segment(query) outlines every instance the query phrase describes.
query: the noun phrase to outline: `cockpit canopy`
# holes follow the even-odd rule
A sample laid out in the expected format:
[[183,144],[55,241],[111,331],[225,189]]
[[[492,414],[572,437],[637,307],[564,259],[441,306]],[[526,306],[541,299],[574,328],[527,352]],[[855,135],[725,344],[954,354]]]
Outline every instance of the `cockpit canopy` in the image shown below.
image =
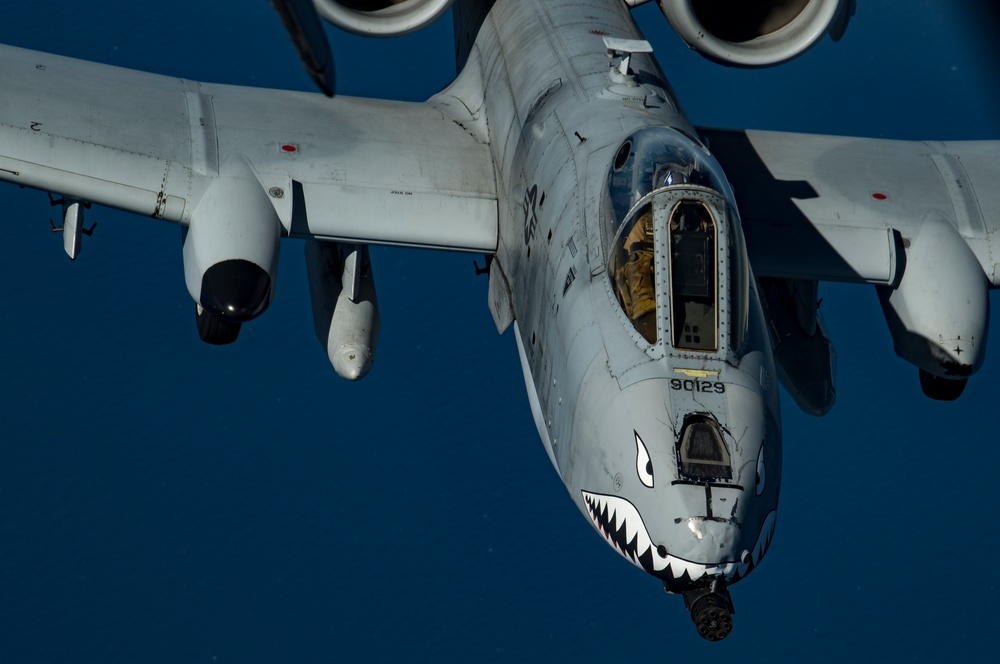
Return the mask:
[[[716,161],[699,143],[671,128],[648,127],[629,137],[618,150],[609,175],[604,224],[609,274],[616,298],[629,321],[650,345],[666,345],[678,350],[717,354],[736,353],[742,345],[747,325],[749,275],[742,234],[729,187]],[[724,328],[729,329],[729,349],[721,341]]]
[[[675,185],[693,185],[707,188],[728,196],[730,188],[718,164],[708,151],[693,139],[672,128],[662,127],[646,127],[627,138],[617,152],[609,176],[608,188],[615,222],[621,223],[639,200],[654,190]],[[615,236],[614,228],[610,236]]]

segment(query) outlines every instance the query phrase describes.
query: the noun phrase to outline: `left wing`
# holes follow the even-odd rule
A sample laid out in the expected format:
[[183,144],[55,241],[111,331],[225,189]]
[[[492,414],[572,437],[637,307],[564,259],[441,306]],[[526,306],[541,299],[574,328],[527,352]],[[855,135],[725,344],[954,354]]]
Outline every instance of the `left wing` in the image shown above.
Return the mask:
[[1000,239],[997,235],[1000,219],[1000,141],[922,142],[840,137],[775,132],[700,129],[733,186],[754,271],[759,276],[897,285],[905,268],[909,243],[922,229],[933,225],[950,226],[970,248],[992,287],[1000,284]]
[[497,240],[497,207],[494,169],[490,149],[430,104],[384,101],[198,83],[0,45],[0,180],[62,194],[80,202],[101,204],[185,225],[210,187],[235,159],[249,166],[281,222],[284,235],[493,253]]

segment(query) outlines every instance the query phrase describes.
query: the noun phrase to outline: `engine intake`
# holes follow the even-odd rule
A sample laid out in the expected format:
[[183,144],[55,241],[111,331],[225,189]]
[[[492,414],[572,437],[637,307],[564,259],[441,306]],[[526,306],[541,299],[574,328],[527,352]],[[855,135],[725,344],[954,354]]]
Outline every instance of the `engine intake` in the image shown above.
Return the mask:
[[806,51],[827,34],[838,40],[843,33],[848,20],[854,11],[855,0],[657,0],[661,10],[677,34],[692,48],[708,59],[730,66],[757,67],[776,65],[794,58]]
[[209,188],[194,211],[189,226],[184,230],[183,253],[185,281],[192,298],[214,317],[229,324],[243,323],[261,314],[269,305],[273,297],[277,269],[281,223],[271,202],[246,159],[238,157],[227,160],[222,169],[222,174]]
[[202,306],[218,316],[242,322],[252,319],[261,313],[270,301],[272,290],[272,280],[267,271],[250,261],[242,259],[228,259],[214,264],[206,270],[202,276],[201,289],[199,300]]
[[318,12],[327,20],[338,27],[356,34],[377,37],[391,37],[411,33],[429,24],[444,14],[455,0],[313,0]]

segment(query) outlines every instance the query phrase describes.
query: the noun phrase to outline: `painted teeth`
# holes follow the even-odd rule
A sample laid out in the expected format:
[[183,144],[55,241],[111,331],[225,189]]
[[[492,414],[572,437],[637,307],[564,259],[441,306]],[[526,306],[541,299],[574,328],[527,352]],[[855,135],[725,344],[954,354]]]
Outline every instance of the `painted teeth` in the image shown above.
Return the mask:
[[645,571],[658,576],[679,579],[686,577],[692,581],[696,581],[705,575],[722,576],[729,582],[734,582],[746,576],[760,561],[770,544],[776,523],[776,511],[769,512],[752,551],[741,560],[710,565],[688,561],[669,554],[663,558],[655,551],[643,521],[636,508],[628,501],[619,497],[581,491],[593,524],[611,546],[628,560]]
[[641,567],[639,559],[648,556],[652,548],[648,534],[635,507],[627,501],[607,496],[601,496],[584,492],[584,496],[594,525],[612,547],[631,562]]

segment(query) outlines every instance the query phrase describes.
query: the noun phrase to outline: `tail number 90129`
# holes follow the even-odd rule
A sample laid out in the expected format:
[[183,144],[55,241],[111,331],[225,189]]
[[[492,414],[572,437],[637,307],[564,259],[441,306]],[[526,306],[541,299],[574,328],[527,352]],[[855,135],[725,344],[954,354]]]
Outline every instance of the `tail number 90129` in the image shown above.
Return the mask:
[[702,393],[714,393],[721,394],[725,393],[725,387],[724,383],[713,381],[703,381],[691,379],[675,379],[670,379],[670,386],[672,390],[678,390]]

